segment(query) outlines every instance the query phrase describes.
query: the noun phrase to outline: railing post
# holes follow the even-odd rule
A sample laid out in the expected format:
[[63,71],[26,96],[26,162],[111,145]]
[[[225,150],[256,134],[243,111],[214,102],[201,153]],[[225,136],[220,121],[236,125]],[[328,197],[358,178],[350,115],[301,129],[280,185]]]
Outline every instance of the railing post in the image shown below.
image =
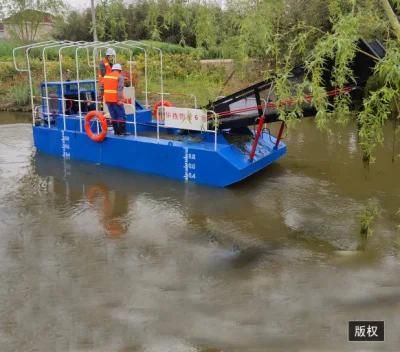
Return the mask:
[[[216,112],[211,110],[207,110],[207,113],[212,113],[214,117],[214,151],[217,151],[217,143],[218,125],[218,116]],[[208,129],[208,120],[207,123],[207,127],[206,131],[210,132],[212,131]]]
[[249,158],[250,161],[253,161],[258,143],[262,130],[262,129],[265,119],[264,115],[263,114],[260,118],[257,128],[257,129],[254,141],[253,142],[252,147]]
[[282,120],[281,124],[278,134],[276,142],[274,148],[275,150],[278,149],[278,148],[280,141],[282,138],[283,130],[284,132],[285,122],[283,121]]

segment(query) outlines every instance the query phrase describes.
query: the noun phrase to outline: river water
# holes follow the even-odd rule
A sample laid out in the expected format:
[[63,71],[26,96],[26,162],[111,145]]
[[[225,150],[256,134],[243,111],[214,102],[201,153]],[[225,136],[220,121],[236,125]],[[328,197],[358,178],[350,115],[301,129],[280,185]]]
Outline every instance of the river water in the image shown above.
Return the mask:
[[[400,216],[396,214],[400,207],[400,160],[396,159],[400,149],[394,137],[392,124],[387,126],[385,145],[378,150],[376,163],[367,168],[362,164],[354,126],[333,129],[332,134],[320,133],[311,120],[305,120],[287,134],[288,155],[278,163],[244,182],[228,189],[214,189],[88,164],[63,160],[34,153],[28,115],[1,113],[0,118],[0,351],[155,351],[400,351],[400,233],[396,231]],[[349,320],[385,320],[385,342],[348,342],[348,324]],[[361,237],[359,215],[370,200],[380,209],[369,238]]]

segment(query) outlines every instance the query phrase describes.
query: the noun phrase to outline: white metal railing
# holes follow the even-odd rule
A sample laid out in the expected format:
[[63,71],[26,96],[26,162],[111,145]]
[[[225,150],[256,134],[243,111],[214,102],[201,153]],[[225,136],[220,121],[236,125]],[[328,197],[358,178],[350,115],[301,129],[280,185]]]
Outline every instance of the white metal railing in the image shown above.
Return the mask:
[[[79,60],[78,50],[84,47],[87,51],[87,56],[89,59],[89,48],[93,49],[93,62],[94,88],[96,93],[98,90],[97,84],[96,63],[96,55],[101,48],[112,47],[118,48],[129,52],[129,72],[131,80],[131,86],[133,89],[133,84],[132,79],[133,75],[132,64],[133,50],[138,49],[144,53],[145,65],[145,107],[149,109],[148,88],[148,48],[158,51],[160,56],[160,73],[161,101],[163,106],[164,100],[163,77],[163,57],[161,49],[142,42],[130,40],[122,42],[110,41],[112,42],[89,42],[51,41],[31,44],[13,49],[13,59],[16,70],[21,71],[28,72],[32,110],[34,110],[32,73],[30,63],[29,51],[34,48],[42,48],[43,73],[45,90],[45,109],[44,114],[48,115],[48,125],[50,126],[51,122],[50,117],[48,81],[47,77],[48,69],[46,64],[47,60],[46,50],[53,48],[59,48],[58,52],[59,62],[59,72],[61,88],[61,94],[64,98],[64,90],[63,63],[62,50],[70,48],[75,48],[75,65],[78,88],[78,95],[80,101],[80,83]],[[16,54],[19,49],[26,49],[26,56],[27,68],[23,69],[17,66]],[[66,129],[65,112],[65,99],[62,104],[63,128]],[[135,104],[136,98],[133,102],[134,120],[136,120],[136,113]],[[82,102],[78,101],[80,119],[82,117],[82,112],[80,106]],[[99,103],[96,99],[96,109],[98,109]],[[158,135],[157,139],[159,139],[159,126],[157,126]],[[90,59],[87,66],[91,66]],[[135,137],[137,133],[135,127]],[[80,126],[80,131],[83,129]]]
[[[124,51],[127,51],[129,55],[129,67],[130,85],[133,90],[134,95],[132,101],[133,114],[134,122],[134,133],[135,137],[137,136],[136,117],[136,108],[135,104],[136,100],[136,95],[135,90],[133,84],[133,72],[132,68],[133,58],[133,50],[138,49],[144,52],[145,56],[145,79],[146,103],[146,107],[148,107],[147,78],[148,80],[147,73],[147,51],[139,46],[130,44],[125,42],[118,42],[112,41],[114,42],[109,42],[94,46],[93,58],[93,62],[95,63],[96,53],[97,55],[97,49],[106,48],[106,47],[117,48]],[[94,64],[94,74],[96,74],[96,65]],[[97,86],[96,88],[97,83],[95,83],[95,89],[97,92]],[[96,101],[96,109],[98,109],[98,104]]]
[[[33,88],[32,75],[31,71],[29,53],[32,48],[34,48],[48,45],[49,44],[55,43],[55,41],[44,41],[46,42],[42,42],[31,44],[26,45],[14,48],[13,51],[13,61],[15,69],[20,72],[27,72],[28,74],[29,85],[30,91],[30,95],[32,114],[32,122],[34,125],[35,121],[34,105],[33,92]],[[25,49],[25,57],[27,65],[27,68],[22,68],[18,67],[16,56],[17,51],[24,49]]]
[[49,102],[48,81],[47,76],[47,67],[46,62],[47,64],[47,59],[46,50],[54,48],[53,49],[66,44],[71,43],[70,41],[63,41],[52,45],[44,47],[42,51],[43,70],[44,80],[45,89],[46,95],[45,99],[46,103],[46,110],[43,114],[47,114],[48,123],[48,127],[52,126],[51,125],[50,113]]
[[207,128],[206,132],[209,132],[214,133],[214,151],[218,150],[217,149],[217,145],[218,127],[218,116],[216,112],[214,111],[209,110],[207,112],[212,114],[214,118],[214,130],[208,130],[208,120],[207,123]]
[[[60,47],[58,51],[59,63],[60,80],[61,86],[61,96],[63,100],[61,105],[62,105],[63,126],[63,129],[66,130],[66,118],[65,111],[66,105],[65,107],[64,87],[64,81],[63,76],[62,61],[63,63],[62,54],[62,50],[70,48],[74,48],[78,46],[78,47],[87,43],[83,41],[78,42],[66,45]],[[78,89],[78,96],[80,95],[80,91]]]
[[81,97],[80,82],[80,77],[79,56],[79,49],[86,49],[87,53],[88,65],[90,68],[91,62],[89,52],[89,48],[95,45],[100,42],[97,42],[99,41],[87,44],[75,48],[75,58],[76,72],[76,76],[78,95],[78,110],[80,122],[79,124],[80,126],[80,132],[82,132],[82,120],[83,118],[82,113],[82,109],[81,105],[82,103],[80,97]]
[[[61,106],[63,122],[63,130],[67,130],[66,117],[66,101],[77,101],[80,130],[82,133],[82,125],[83,119],[81,91],[81,57],[79,54],[82,49],[86,51],[87,66],[93,69],[93,79],[96,109],[99,107],[98,95],[97,74],[98,61],[103,49],[111,47],[128,54],[129,60],[129,69],[130,85],[133,90],[133,97],[132,101],[133,109],[133,116],[134,134],[137,138],[136,99],[136,94],[133,84],[133,58],[138,49],[144,54],[144,81],[145,107],[149,110],[149,86],[148,63],[149,51],[154,51],[158,53],[159,59],[159,76],[160,92],[154,93],[161,97],[161,106],[164,106],[164,99],[166,95],[172,96],[177,95],[186,95],[179,93],[167,93],[164,89],[163,64],[163,53],[161,49],[153,45],[133,40],[128,40],[120,42],[115,41],[101,42],[93,42],[77,41],[79,42],[50,40],[42,42],[25,45],[13,49],[13,61],[16,70],[20,72],[27,72],[29,81],[30,97],[32,112],[32,122],[34,125],[37,112],[34,104],[34,95],[32,71],[31,66],[31,52],[34,50],[41,50],[41,55],[43,74],[43,82],[44,92],[40,92],[42,115],[47,117],[47,121],[48,127],[51,127],[50,108],[49,100],[54,100],[61,101]],[[63,52],[67,50],[73,50],[75,73],[77,88],[77,99],[68,99],[64,96],[65,90],[64,83]],[[49,97],[48,64],[48,52],[52,49],[57,49],[59,62],[59,77],[61,97]],[[202,132],[211,132],[215,134],[215,149],[217,145],[217,114],[214,112],[210,112],[214,117],[214,130],[207,130]],[[160,128],[170,128],[160,124],[160,119],[156,118],[157,143],[160,139]],[[24,52],[26,66],[21,66],[18,61],[17,55],[20,51]],[[197,97],[193,94],[187,94],[194,102],[194,107],[197,108]],[[133,124],[130,121],[126,121],[127,124]]]
[[[160,62],[160,88],[161,102],[161,106],[164,106],[164,94],[163,75],[163,54],[161,49],[151,45],[144,43],[132,40],[128,40],[127,43],[134,43],[138,45],[142,45],[150,48],[155,50],[159,52]],[[160,126],[159,121],[157,118],[157,141],[159,141],[159,132]]]

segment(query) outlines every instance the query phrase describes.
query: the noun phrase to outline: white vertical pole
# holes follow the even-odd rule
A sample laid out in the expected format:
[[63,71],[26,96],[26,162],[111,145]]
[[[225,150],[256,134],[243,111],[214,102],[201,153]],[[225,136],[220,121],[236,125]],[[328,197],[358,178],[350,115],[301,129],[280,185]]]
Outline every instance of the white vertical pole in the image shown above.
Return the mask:
[[[214,149],[216,152],[217,148],[217,137],[218,129],[217,124],[218,126],[217,121],[217,113],[216,115],[215,111],[208,111],[206,112],[211,112],[213,114],[214,118],[214,135],[215,133],[214,140]],[[207,129],[208,131],[208,127],[207,125]],[[207,123],[208,125],[208,122]]]
[[[148,82],[147,55],[147,50],[142,47],[148,47],[159,51],[162,58],[162,53],[161,49],[158,48],[148,44],[139,42],[140,41],[129,40],[128,42],[137,44],[140,47],[136,47],[144,51],[145,55],[145,76],[146,104],[146,108],[149,109],[148,94]],[[163,86],[162,77],[161,79],[161,86]],[[162,71],[162,62],[161,64],[161,73]]]
[[63,80],[62,66],[62,62],[61,47],[59,50],[59,61],[60,73],[61,91],[62,112],[63,114],[63,129],[64,131],[66,130],[66,126],[65,109],[64,91]]
[[32,114],[32,123],[34,126],[35,121],[34,110],[34,103],[33,90],[33,86],[31,70],[29,56],[29,52],[30,48],[28,48],[27,50],[26,48],[26,53],[28,72],[29,81],[30,91],[31,102]]
[[[80,48],[81,47],[77,47],[75,52],[76,72],[76,76],[78,92],[79,115],[80,123],[80,132],[82,132],[82,117],[83,119],[81,107],[80,88],[80,78],[79,63],[78,52]],[[90,62],[89,47],[93,46],[97,43],[85,43],[85,45],[81,48],[86,49],[87,61],[89,67],[91,67]],[[97,96],[95,99],[97,100]]]
[[145,57],[145,95],[146,108],[149,109],[148,94],[148,84],[147,67],[147,53],[148,52],[144,51]]
[[134,133],[135,139],[137,136],[136,115],[136,91],[134,85],[133,87],[132,62],[133,58],[132,53],[132,51],[130,51],[130,61],[129,65],[130,77],[130,86],[132,90],[133,94],[133,100],[131,103],[133,108],[134,126]]
[[215,127],[214,126],[215,131],[214,129],[215,136],[214,145],[214,150],[217,151],[217,124],[216,120],[217,120],[215,117],[214,123]]
[[96,67],[96,63],[97,47],[94,47],[93,52],[93,65],[94,77],[94,81],[95,99],[96,111],[98,111],[98,91],[97,82]]
[[75,56],[76,74],[77,85],[78,95],[78,102],[79,120],[79,129],[81,133],[82,131],[82,117],[81,100],[80,81],[79,72],[79,68],[78,51],[79,47],[77,47],[75,51]]
[[45,47],[42,52],[43,67],[44,75],[45,90],[46,96],[46,104],[48,123],[48,125],[49,129],[51,125],[50,122],[50,118],[49,99],[48,89],[47,74],[46,61],[46,57],[45,53],[46,49]]
[[131,87],[133,88],[133,103],[132,101],[134,116],[134,131],[135,139],[137,136],[137,130],[136,113],[136,92],[135,87]]
[[[160,74],[161,94],[161,108],[164,109],[164,100],[163,81],[163,58],[162,51],[160,48]],[[157,119],[157,142],[159,142],[159,119]]]
[[60,73],[61,93],[62,108],[63,116],[63,126],[64,132],[66,129],[66,123],[65,106],[64,89],[64,85],[62,67],[62,50],[66,48],[73,48],[73,47],[82,45],[84,43],[83,41],[79,41],[79,42],[72,43],[68,45],[64,46],[62,46],[59,50],[59,65]]
[[55,48],[62,45],[66,43],[68,43],[68,41],[65,42],[63,41],[56,44],[43,48],[42,52],[43,68],[44,81],[45,85],[46,99],[47,116],[48,120],[48,125],[49,129],[51,125],[50,118],[49,99],[48,85],[47,72],[47,61],[46,49],[53,48]]

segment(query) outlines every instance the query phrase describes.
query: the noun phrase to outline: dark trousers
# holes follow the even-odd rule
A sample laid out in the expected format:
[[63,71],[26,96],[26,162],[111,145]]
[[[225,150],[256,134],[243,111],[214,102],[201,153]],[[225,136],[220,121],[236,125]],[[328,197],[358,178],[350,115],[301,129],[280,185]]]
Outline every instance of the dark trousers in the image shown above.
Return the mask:
[[126,132],[126,125],[124,121],[126,121],[126,117],[124,107],[124,105],[119,105],[116,103],[107,103],[107,105],[112,121],[113,128],[116,135],[122,134]]

